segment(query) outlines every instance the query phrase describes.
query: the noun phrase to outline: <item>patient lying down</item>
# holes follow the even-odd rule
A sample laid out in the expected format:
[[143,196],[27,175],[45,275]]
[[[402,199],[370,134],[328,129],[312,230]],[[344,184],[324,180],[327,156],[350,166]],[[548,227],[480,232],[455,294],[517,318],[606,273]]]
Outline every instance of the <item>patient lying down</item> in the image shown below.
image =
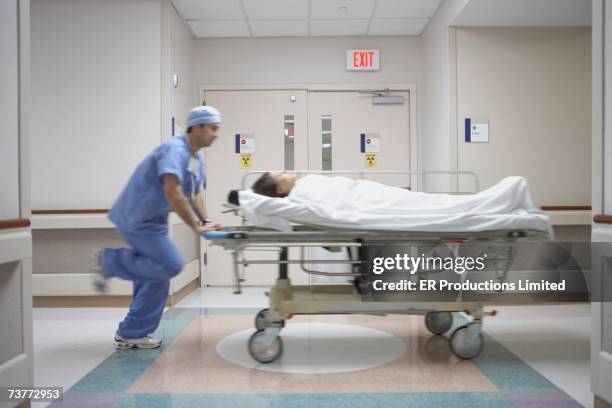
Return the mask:
[[449,211],[455,213],[506,214],[518,209],[532,209],[540,212],[531,199],[526,180],[521,177],[507,177],[494,186],[477,194],[469,195],[436,194],[417,192],[368,180],[355,180],[347,177],[315,175],[307,175],[299,179],[293,173],[264,173],[252,186],[253,192],[270,197],[287,197],[291,201],[311,204],[320,203],[331,204],[338,209],[360,211],[364,209],[371,213],[380,211],[386,213],[398,209],[402,213],[445,213]]
[[519,228],[545,230],[549,229],[549,220],[533,202],[526,179],[522,177],[507,177],[495,185],[476,194],[460,195],[416,192],[367,180],[356,180],[346,177],[311,174],[298,178],[290,173],[265,173],[252,186],[252,191],[240,192],[240,204],[249,219],[256,222],[272,216],[290,221],[345,228],[381,229],[459,231]]

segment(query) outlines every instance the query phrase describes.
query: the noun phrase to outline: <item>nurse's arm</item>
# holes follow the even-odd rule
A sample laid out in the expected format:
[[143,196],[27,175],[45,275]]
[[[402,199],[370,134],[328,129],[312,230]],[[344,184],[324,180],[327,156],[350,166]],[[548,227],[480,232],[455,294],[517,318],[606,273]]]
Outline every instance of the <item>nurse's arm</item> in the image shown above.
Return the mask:
[[202,187],[195,195],[195,202],[193,207],[194,211],[199,218],[204,222],[207,218],[208,220],[207,212],[205,206],[205,201],[204,190]]
[[199,233],[199,227],[197,222],[192,215],[187,197],[183,193],[182,187],[176,175],[171,173],[167,173],[163,175],[163,186],[165,198],[173,211],[177,213],[179,217],[197,233]]

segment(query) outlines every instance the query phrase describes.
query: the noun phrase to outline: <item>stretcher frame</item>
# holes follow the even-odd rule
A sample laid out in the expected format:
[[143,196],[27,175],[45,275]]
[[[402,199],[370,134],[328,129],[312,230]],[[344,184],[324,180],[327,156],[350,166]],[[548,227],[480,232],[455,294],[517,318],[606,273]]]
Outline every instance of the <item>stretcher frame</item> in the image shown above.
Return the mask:
[[[293,231],[283,232],[245,225],[246,220],[242,215],[242,225],[204,233],[212,245],[218,245],[231,252],[233,268],[233,293],[240,294],[245,266],[253,264],[278,265],[278,278],[267,294],[269,298],[269,307],[259,312],[255,318],[256,331],[249,341],[249,352],[254,359],[262,363],[272,362],[282,355],[282,341],[279,334],[286,321],[295,315],[338,314],[362,314],[375,315],[398,314],[422,314],[426,316],[426,326],[434,334],[440,335],[448,332],[453,324],[453,312],[463,312],[472,318],[471,322],[454,330],[450,343],[451,351],[460,358],[469,359],[476,357],[485,345],[481,332],[482,318],[486,315],[494,315],[496,311],[484,312],[484,302],[464,301],[460,298],[451,302],[430,301],[396,302],[364,301],[358,287],[348,284],[292,285],[289,276],[289,264],[299,264],[303,272],[313,275],[349,276],[360,277],[363,272],[339,273],[312,270],[306,265],[334,264],[350,264],[353,268],[362,266],[362,249],[369,245],[400,244],[404,246],[444,245],[456,255],[461,244],[470,243],[501,246],[508,249],[508,258],[496,260],[503,266],[497,271],[497,278],[502,281],[509,270],[512,258],[512,246],[519,241],[542,241],[551,239],[547,231],[514,229],[473,232],[429,232],[329,229],[311,225],[293,225]],[[354,248],[360,255],[358,260],[305,259],[305,248],[324,247],[328,249]],[[243,253],[247,251],[278,251],[278,259],[246,259]],[[300,171],[292,173],[344,174],[425,174],[430,172],[310,172]],[[289,259],[289,248],[300,248],[300,259]],[[243,175],[242,188],[250,175],[266,173],[262,171],[254,171]],[[226,205],[227,209],[239,215],[239,206]],[[477,176],[471,172],[460,172],[474,177],[477,190],[479,186]],[[437,174],[457,174],[457,172],[433,172]]]

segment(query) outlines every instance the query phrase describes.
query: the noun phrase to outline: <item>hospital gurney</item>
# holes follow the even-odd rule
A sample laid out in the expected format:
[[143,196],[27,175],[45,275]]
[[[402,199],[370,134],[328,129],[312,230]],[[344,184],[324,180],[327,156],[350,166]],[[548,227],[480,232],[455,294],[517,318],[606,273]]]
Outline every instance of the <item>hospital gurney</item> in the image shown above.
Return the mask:
[[[359,278],[363,276],[364,249],[372,245],[400,244],[404,246],[443,246],[452,250],[456,255],[459,244],[472,243],[500,246],[506,249],[506,256],[498,259],[500,268],[496,271],[498,279],[503,280],[509,268],[512,257],[512,245],[519,241],[538,241],[550,239],[547,231],[517,229],[473,232],[430,232],[329,229],[320,226],[304,225],[293,225],[293,231],[284,232],[244,225],[244,216],[243,225],[204,233],[205,238],[231,252],[232,257],[234,293],[240,293],[241,275],[243,267],[252,264],[263,264],[278,265],[278,277],[275,284],[268,293],[269,307],[260,311],[255,318],[255,331],[248,341],[248,350],[253,358],[262,363],[269,363],[280,357],[283,351],[282,339],[279,334],[287,319],[300,314],[366,314],[375,315],[398,314],[424,314],[427,329],[435,335],[445,334],[453,325],[453,312],[464,312],[472,318],[470,322],[454,330],[450,337],[450,350],[460,358],[469,359],[476,357],[485,345],[481,331],[482,319],[485,315],[495,315],[496,311],[484,312],[483,302],[461,301],[444,302],[420,300],[415,303],[364,301],[359,285]],[[289,264],[299,264],[303,272],[313,275],[325,275],[355,277],[355,285],[292,285],[289,276]],[[337,260],[323,259],[307,259],[305,249],[314,247],[322,247],[332,250],[351,248],[358,253],[358,259]],[[339,263],[351,265],[353,272],[333,273],[311,269],[308,265],[335,264]],[[278,249],[278,259],[246,259],[243,252],[247,250],[271,250]],[[289,248],[300,248],[300,259],[289,259]],[[239,207],[227,205],[228,210],[239,214]],[[257,175],[262,172],[250,172]]]

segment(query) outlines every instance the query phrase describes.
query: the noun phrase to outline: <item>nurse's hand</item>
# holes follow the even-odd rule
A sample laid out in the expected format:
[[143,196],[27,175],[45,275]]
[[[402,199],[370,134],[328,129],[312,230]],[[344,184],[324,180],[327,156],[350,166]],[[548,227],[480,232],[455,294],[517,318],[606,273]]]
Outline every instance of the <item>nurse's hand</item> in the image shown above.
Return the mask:
[[197,226],[195,229],[195,233],[198,235],[203,235],[201,234],[207,231],[215,231],[220,229],[222,225],[214,223],[216,224],[207,224],[203,226]]

